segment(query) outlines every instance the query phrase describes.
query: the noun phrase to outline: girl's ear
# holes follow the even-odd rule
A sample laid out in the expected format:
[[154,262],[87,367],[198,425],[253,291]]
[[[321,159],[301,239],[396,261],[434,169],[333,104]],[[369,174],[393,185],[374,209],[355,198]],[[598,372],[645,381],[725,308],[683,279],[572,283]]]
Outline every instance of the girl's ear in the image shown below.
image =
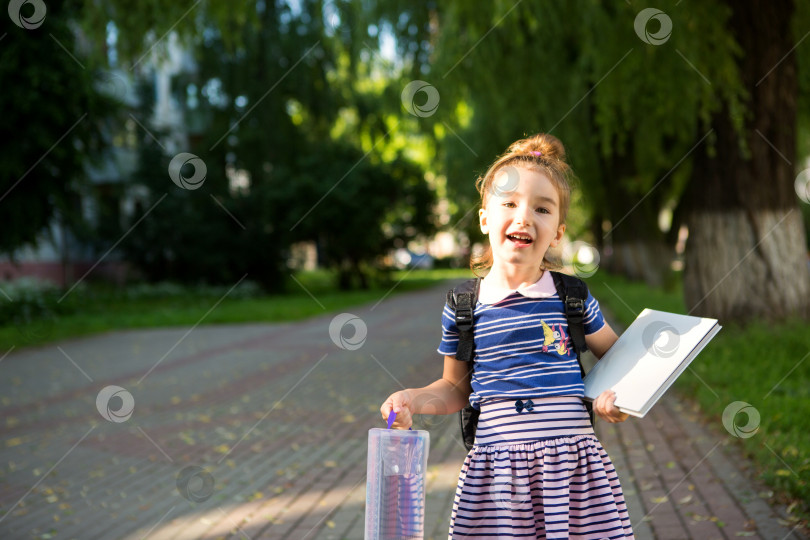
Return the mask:
[[487,214],[486,209],[482,208],[479,211],[479,220],[480,228],[483,234],[488,235],[489,229],[487,222]]
[[555,235],[550,244],[551,247],[557,247],[563,238],[566,227],[565,223],[558,226],[556,237]]

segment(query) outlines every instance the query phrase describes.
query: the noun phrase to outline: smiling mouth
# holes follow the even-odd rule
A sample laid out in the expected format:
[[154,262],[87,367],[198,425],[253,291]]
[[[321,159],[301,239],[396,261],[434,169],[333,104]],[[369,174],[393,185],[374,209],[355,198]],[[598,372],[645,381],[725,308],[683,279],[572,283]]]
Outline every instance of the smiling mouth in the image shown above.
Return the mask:
[[519,233],[513,234],[507,234],[507,239],[519,246],[528,246],[533,242],[532,238],[528,235]]

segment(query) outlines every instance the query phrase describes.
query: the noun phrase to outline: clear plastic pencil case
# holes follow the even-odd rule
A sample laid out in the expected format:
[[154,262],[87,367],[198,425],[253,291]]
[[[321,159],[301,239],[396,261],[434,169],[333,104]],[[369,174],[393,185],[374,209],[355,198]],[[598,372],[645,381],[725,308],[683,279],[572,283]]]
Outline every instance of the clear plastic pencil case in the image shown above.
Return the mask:
[[[398,430],[373,428],[369,430],[368,447],[365,534],[365,540],[383,540],[422,539],[424,535],[426,472],[429,449],[429,432],[420,430]],[[393,418],[388,418],[390,427]]]

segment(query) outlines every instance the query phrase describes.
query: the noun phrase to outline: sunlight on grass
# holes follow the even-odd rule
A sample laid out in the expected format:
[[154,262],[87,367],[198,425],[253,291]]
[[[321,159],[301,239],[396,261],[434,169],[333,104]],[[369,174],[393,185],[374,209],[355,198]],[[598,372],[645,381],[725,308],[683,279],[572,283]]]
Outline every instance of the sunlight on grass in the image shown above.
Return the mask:
[[[794,512],[806,520],[810,515],[810,430],[810,338],[805,321],[791,320],[779,324],[757,323],[742,327],[720,321],[724,328],[706,347],[674,386],[681,396],[696,401],[705,415],[716,425],[721,425],[724,409],[734,402],[750,403],[760,414],[759,429],[753,437],[739,439],[746,453],[754,458],[760,469],[760,477],[776,490],[779,500],[793,505]],[[644,307],[686,314],[680,287],[667,292],[600,272],[588,280],[589,287],[595,296],[623,326],[627,326]],[[747,423],[742,414],[741,423]]]

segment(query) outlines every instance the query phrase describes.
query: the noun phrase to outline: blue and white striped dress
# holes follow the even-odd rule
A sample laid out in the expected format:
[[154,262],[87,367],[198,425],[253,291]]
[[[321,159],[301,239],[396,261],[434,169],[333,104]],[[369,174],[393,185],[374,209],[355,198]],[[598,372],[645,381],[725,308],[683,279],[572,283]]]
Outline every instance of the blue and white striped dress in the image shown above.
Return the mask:
[[[569,335],[562,302],[556,292],[550,272],[545,272],[537,283],[517,291],[494,291],[484,279],[475,311],[475,354],[470,403],[481,410],[474,448],[468,454],[461,470],[451,518],[450,538],[634,538],[628,512],[615,469],[593,430],[583,402],[584,388],[579,368]],[[459,341],[453,313],[446,305],[442,316],[443,334],[438,352],[444,355],[455,355]],[[584,323],[586,335],[596,332],[605,324],[597,302],[590,294],[586,303]]]

